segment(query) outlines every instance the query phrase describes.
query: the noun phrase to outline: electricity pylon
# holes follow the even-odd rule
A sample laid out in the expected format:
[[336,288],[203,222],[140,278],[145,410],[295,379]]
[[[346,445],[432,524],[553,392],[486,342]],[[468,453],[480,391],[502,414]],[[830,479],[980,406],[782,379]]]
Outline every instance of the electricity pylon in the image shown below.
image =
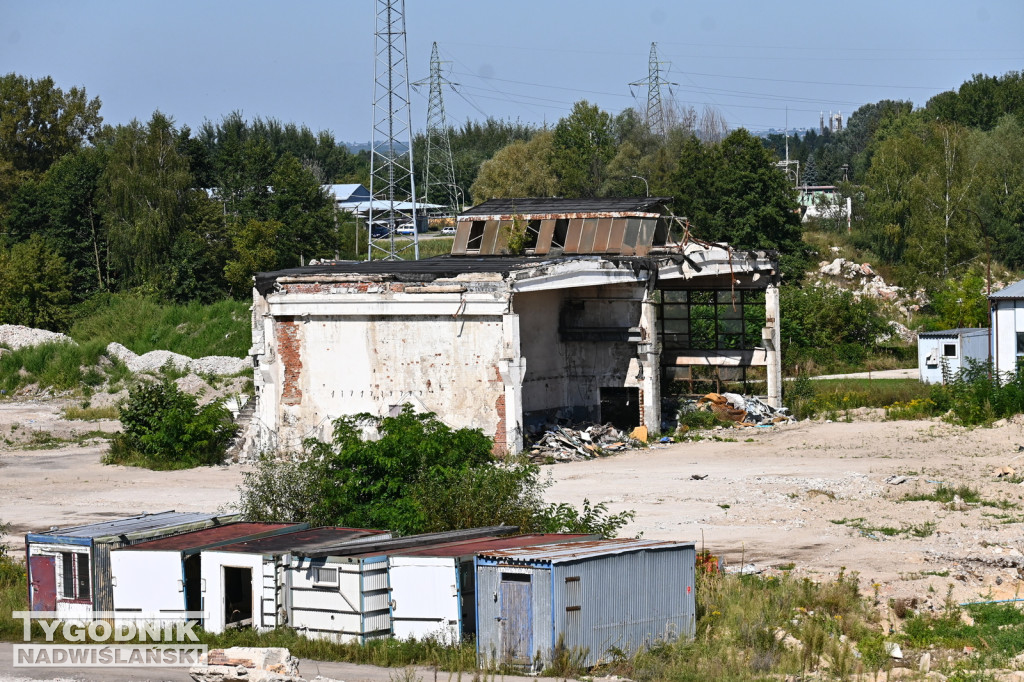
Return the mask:
[[679,85],[676,83],[670,82],[664,79],[661,74],[661,66],[669,63],[657,61],[656,42],[652,42],[649,59],[649,73],[647,79],[633,82],[628,85],[633,86],[642,86],[647,88],[648,95],[646,116],[649,129],[664,137],[666,132],[665,119],[662,101],[661,86],[666,85]]
[[442,89],[443,85],[456,86],[442,74],[442,62],[439,58],[437,43],[433,42],[429,78],[412,83],[417,86],[429,84],[426,142],[426,157],[423,188],[422,193],[423,201],[443,204],[449,209],[448,214],[453,215],[459,212],[458,189],[455,182],[454,166],[446,117]]
[[[368,236],[367,260],[372,260],[375,255],[386,260],[398,260],[402,252],[412,247],[415,260],[419,257],[411,129],[411,114],[404,12],[404,0],[376,0],[374,79],[370,184],[371,202],[367,220]],[[396,231],[412,227],[411,243],[403,247],[396,246]]]

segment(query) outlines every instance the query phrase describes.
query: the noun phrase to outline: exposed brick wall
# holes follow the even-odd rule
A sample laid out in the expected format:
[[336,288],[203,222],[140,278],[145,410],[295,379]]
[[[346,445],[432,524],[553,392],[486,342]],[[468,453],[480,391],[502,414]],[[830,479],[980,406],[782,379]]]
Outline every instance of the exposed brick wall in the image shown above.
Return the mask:
[[506,418],[505,397],[503,393],[496,400],[495,406],[498,416],[498,420],[495,434],[493,440],[493,445],[492,452],[499,457],[508,453],[508,446],[506,436]]
[[301,346],[299,337],[300,331],[300,323],[290,317],[277,318],[275,332],[278,348],[278,356],[282,364],[283,372],[282,403],[288,405],[297,405],[301,403],[302,393],[299,382],[302,370]]

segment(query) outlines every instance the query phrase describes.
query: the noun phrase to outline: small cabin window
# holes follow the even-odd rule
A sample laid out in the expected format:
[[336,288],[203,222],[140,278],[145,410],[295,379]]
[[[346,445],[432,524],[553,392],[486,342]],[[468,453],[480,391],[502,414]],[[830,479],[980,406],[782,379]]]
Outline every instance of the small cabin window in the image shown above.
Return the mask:
[[943,357],[957,357],[956,344],[952,343],[943,344]]
[[321,567],[312,567],[312,573],[313,583],[317,585],[338,585],[338,570],[335,568]]
[[66,599],[81,600],[90,600],[90,574],[89,557],[88,553],[62,552],[61,557],[61,570],[62,574],[61,589],[61,596]]
[[1024,355],[1024,332],[1017,332],[1016,336],[1017,338],[1017,347],[1016,351],[1017,355]]

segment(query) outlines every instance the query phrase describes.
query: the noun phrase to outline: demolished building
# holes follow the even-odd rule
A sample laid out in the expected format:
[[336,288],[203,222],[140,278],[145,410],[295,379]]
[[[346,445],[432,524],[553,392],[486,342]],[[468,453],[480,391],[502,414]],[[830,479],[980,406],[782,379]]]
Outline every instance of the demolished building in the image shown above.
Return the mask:
[[417,261],[332,262],[257,275],[254,293],[252,354],[255,371],[257,450],[294,450],[308,437],[330,438],[332,419],[353,413],[395,414],[407,403],[433,413],[450,426],[478,428],[494,439],[496,452],[516,452],[522,448],[524,431],[557,420],[611,422],[623,428],[640,425],[660,432],[662,391],[693,392],[695,382],[758,382],[770,405],[780,404],[778,264],[771,252],[739,250],[697,240],[666,210],[669,198],[620,199],[524,199],[487,201],[459,215],[452,255]]

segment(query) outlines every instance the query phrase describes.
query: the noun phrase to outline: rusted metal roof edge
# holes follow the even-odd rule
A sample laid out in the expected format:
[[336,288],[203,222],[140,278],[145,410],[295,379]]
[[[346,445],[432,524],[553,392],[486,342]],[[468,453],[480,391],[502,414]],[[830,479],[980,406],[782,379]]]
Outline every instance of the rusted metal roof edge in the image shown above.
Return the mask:
[[649,550],[661,550],[685,548],[696,548],[693,542],[620,539],[616,539],[527,547],[507,550],[483,552],[479,554],[481,559],[500,563],[539,563],[556,564],[577,561],[609,555]]

